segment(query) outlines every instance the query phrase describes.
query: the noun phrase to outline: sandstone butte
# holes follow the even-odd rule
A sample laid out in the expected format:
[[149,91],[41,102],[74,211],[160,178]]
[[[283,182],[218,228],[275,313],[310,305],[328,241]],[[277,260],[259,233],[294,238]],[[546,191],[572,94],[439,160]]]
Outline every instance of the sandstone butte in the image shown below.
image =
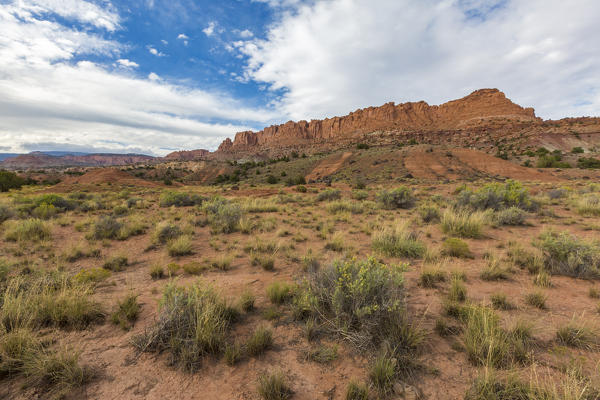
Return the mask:
[[499,89],[480,89],[463,98],[432,106],[423,101],[398,104],[391,102],[378,107],[369,107],[352,112],[346,116],[307,121],[289,122],[268,127],[259,132],[247,131],[237,133],[233,141],[229,138],[223,141],[216,152],[210,154],[202,153],[209,158],[227,158],[248,154],[274,155],[290,149],[299,149],[308,153],[333,148],[367,139],[376,142],[391,142],[390,136],[396,137],[401,136],[405,139],[415,138],[427,143],[443,143],[464,146],[490,144],[499,139],[508,136],[530,138],[543,132],[550,133],[565,133],[575,125],[584,133],[600,134],[600,118],[571,118],[558,121],[544,121],[536,116],[533,108],[524,108],[512,102]]

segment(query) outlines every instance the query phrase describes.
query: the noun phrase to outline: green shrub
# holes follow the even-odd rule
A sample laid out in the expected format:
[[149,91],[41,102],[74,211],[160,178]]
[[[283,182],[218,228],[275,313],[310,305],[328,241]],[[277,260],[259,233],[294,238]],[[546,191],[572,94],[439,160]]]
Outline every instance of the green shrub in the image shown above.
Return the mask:
[[408,224],[397,224],[392,228],[386,228],[374,233],[372,241],[372,248],[376,251],[380,252],[388,256],[399,257],[418,258],[424,255],[426,251],[426,247],[424,243],[418,240],[416,233],[409,230]]
[[308,350],[305,354],[306,359],[310,361],[322,364],[327,364],[331,362],[336,359],[338,355],[338,351],[337,346],[330,346],[320,345],[315,348]]
[[359,201],[366,200],[369,196],[369,192],[365,190],[360,190],[356,189],[352,191],[352,198]]
[[109,277],[112,273],[108,270],[103,268],[91,268],[87,269],[83,269],[73,276],[73,278],[76,282],[84,284],[87,283],[97,283]]
[[539,239],[535,244],[543,252],[544,265],[550,273],[558,275],[563,275],[582,278],[596,278],[600,277],[600,244],[584,241],[566,232],[561,232],[545,231],[540,235]]
[[573,147],[571,151],[572,154],[580,154],[584,153],[584,149],[583,148],[578,146],[579,147]]
[[451,237],[444,240],[442,247],[442,254],[446,256],[462,258],[472,258],[472,254],[466,242],[458,238]]
[[536,165],[537,168],[570,168],[572,167],[568,162],[562,161],[562,157],[559,155],[543,155],[538,158]]
[[195,262],[193,261],[183,265],[183,269],[185,273],[192,275],[198,275],[203,272],[210,268],[207,264],[203,264],[199,262]]
[[162,221],[156,226],[154,234],[154,241],[158,243],[164,244],[179,237],[183,234],[182,230],[178,226],[167,221]]
[[138,295],[130,294],[121,301],[118,302],[115,309],[111,315],[111,320],[115,325],[119,325],[123,330],[129,330],[133,325],[133,324],[138,318],[141,308],[141,307],[137,300]]
[[345,400],[369,400],[369,391],[367,385],[363,384],[353,381],[351,381],[346,389]]
[[587,169],[600,169],[600,160],[596,158],[590,157],[579,157],[577,161],[577,166],[578,168]]
[[326,201],[337,200],[341,198],[341,191],[338,189],[326,189],[318,194],[317,197],[317,201],[321,202],[322,201]]
[[526,215],[524,211],[519,208],[512,206],[512,207],[505,209],[499,211],[495,213],[494,218],[495,222],[499,225],[509,225],[513,226],[524,225],[526,221]]
[[252,254],[251,259],[251,264],[255,266],[260,265],[263,269],[267,271],[271,271],[274,269],[275,263],[275,257],[272,255],[256,254]]
[[207,216],[208,222],[213,232],[220,233],[231,233],[239,228],[239,223],[243,213],[240,205],[231,203],[227,199],[216,197],[211,200],[204,203],[203,208]]
[[441,220],[441,227],[443,232],[453,236],[469,238],[478,238],[482,236],[482,230],[487,219],[485,215],[481,212],[455,211],[448,209],[443,214]]
[[45,203],[38,206],[32,211],[32,215],[36,218],[47,220],[52,218],[58,214],[58,211],[55,206],[46,204]]
[[8,171],[4,170],[0,170],[0,192],[6,192],[12,189],[19,189],[25,184],[25,180],[17,175],[13,172]]
[[421,205],[418,209],[419,214],[423,222],[427,223],[436,222],[440,221],[440,212],[439,208],[435,205],[431,204],[424,204],[426,205]]
[[12,208],[7,205],[0,203],[0,224],[14,216],[14,212]]
[[459,188],[459,190],[456,201],[456,206],[463,208],[467,207],[472,209],[481,211],[491,209],[496,211],[507,208],[516,207],[528,211],[535,211],[539,208],[539,204],[534,201],[520,182],[512,180],[507,180],[505,184],[499,183],[490,183],[475,191],[466,187]]
[[198,195],[186,193],[170,191],[165,191],[167,192],[162,193],[159,200],[160,207],[168,207],[172,206],[181,207],[188,206],[201,205],[205,199]]
[[7,241],[16,241],[20,242],[31,241],[35,242],[50,239],[52,235],[48,224],[38,219],[30,219],[17,221],[9,221],[13,223],[9,225],[5,237]]
[[154,264],[150,269],[149,275],[150,273],[151,278],[156,280],[158,279],[162,279],[165,275],[165,273],[163,267],[159,264]]
[[192,248],[192,239],[188,236],[181,236],[168,242],[167,246],[167,250],[169,255],[174,257],[178,257],[188,255],[193,253]]
[[573,320],[567,324],[560,327],[557,331],[556,335],[558,342],[567,346],[589,350],[596,350],[600,349],[600,338],[596,329],[589,327],[588,324]]
[[416,201],[411,189],[405,186],[401,186],[395,189],[387,190],[383,190],[376,194],[376,201],[380,204],[382,208],[387,209],[398,209],[396,208],[408,209],[413,207]]
[[493,308],[499,310],[509,310],[514,308],[514,304],[513,306],[507,299],[507,297],[505,294],[501,293],[495,293],[490,296],[490,300]]
[[272,332],[269,328],[262,326],[258,326],[255,330],[246,343],[246,350],[249,356],[258,356],[262,354],[271,347],[273,343]]
[[537,291],[536,292],[532,292],[525,295],[525,302],[530,305],[539,309],[546,309],[546,305],[545,302],[547,298],[547,297],[544,293]]
[[256,299],[253,293],[248,289],[247,289],[243,291],[240,297],[240,306],[243,311],[248,312],[254,310],[254,304]]
[[448,298],[450,301],[461,302],[465,301],[467,298],[467,291],[465,286],[460,279],[452,279],[448,294]]
[[259,377],[258,384],[258,392],[262,400],[286,400],[292,397],[293,393],[286,382],[284,375],[280,372],[276,372],[278,373],[264,374]]
[[141,334],[134,337],[133,342],[137,349],[144,352],[156,352],[169,351],[172,363],[191,372],[198,369],[204,356],[211,354],[218,354],[224,349],[231,322],[229,308],[211,287],[202,286],[198,283],[188,288],[182,288],[170,283],[165,289],[160,305],[158,320]]
[[115,272],[119,272],[129,265],[128,260],[128,258],[124,256],[114,256],[109,259],[103,264],[103,268],[107,270]]
[[396,368],[397,360],[394,358],[387,355],[381,355],[374,360],[369,371],[369,377],[374,387],[384,396],[392,392],[396,376]]
[[122,223],[117,220],[114,217],[108,216],[101,217],[95,222],[92,230],[91,237],[98,240],[105,239],[115,239],[117,238],[122,227]]

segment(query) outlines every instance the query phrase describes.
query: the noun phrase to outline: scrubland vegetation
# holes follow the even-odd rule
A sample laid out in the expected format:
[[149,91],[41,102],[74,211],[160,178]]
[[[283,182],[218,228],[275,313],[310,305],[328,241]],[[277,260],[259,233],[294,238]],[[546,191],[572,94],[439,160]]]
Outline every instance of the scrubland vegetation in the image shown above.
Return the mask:
[[[178,387],[194,373],[193,388],[229,398],[242,392],[261,399],[319,398],[323,392],[336,399],[434,398],[559,400],[599,398],[596,360],[600,350],[600,246],[597,235],[599,187],[580,182],[572,187],[517,182],[425,185],[412,182],[382,187],[359,184],[326,186],[283,177],[255,196],[264,187],[225,190],[212,187],[152,188],[46,194],[24,189],[0,196],[0,381],[7,389],[0,394],[19,393],[24,398],[103,396],[115,387],[127,397],[139,376],[158,374],[156,385],[162,385],[164,371]],[[224,380],[214,389],[214,374]],[[444,382],[452,382],[452,388],[444,392]]]

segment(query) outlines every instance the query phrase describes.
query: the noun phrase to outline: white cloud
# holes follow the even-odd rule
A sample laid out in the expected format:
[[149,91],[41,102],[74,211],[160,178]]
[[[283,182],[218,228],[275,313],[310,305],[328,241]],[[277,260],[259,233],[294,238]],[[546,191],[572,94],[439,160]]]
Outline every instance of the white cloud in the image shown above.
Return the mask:
[[152,72],[148,75],[148,79],[150,79],[152,81],[156,81],[160,80],[160,78],[156,73]]
[[155,48],[150,46],[147,46],[149,52],[153,55],[158,56],[156,57],[161,57],[165,56],[165,54],[159,51]]
[[245,39],[250,38],[254,36],[253,32],[247,29],[241,31],[237,31],[240,37],[245,38]]
[[163,39],[162,38],[161,43],[164,45],[168,45],[168,41]]
[[21,7],[20,3],[0,4],[0,142],[15,152],[34,149],[36,144],[59,143],[116,151],[143,151],[164,154],[174,148],[215,148],[225,138],[240,130],[248,129],[248,124],[263,124],[275,118],[272,113],[247,107],[223,93],[194,88],[166,79],[136,78],[130,70],[124,71],[85,60],[89,56],[107,56],[114,60],[114,64],[134,67],[135,62],[119,56],[125,50],[118,42],[107,40],[85,29],[81,30],[45,19],[42,15]]
[[213,35],[215,31],[216,25],[217,25],[216,22],[210,22],[206,28],[202,30],[205,34],[205,35],[209,37]]
[[130,60],[126,59],[118,59],[117,62],[121,67],[126,68],[138,68],[139,66],[139,64]]
[[120,20],[119,16],[110,2],[106,2],[103,8],[90,2],[79,0],[18,0],[19,7],[23,10],[31,12],[37,15],[47,13],[53,13],[67,19],[77,20],[77,21],[88,24],[111,31],[118,29]]
[[296,119],[340,115],[357,108],[392,101],[411,101],[423,99],[434,104],[465,95],[477,88],[498,87],[519,104],[535,107],[538,114],[548,119],[574,115],[600,115],[600,30],[600,2],[593,0],[417,0],[409,1],[381,0],[333,0],[310,3],[264,0],[273,7],[297,5],[293,11],[283,11],[279,21],[269,28],[266,40],[245,41],[243,46],[235,45],[248,57],[246,71],[249,77],[284,92],[279,104],[284,113]]
[[181,35],[180,33],[177,37],[177,39],[184,40],[186,40],[190,38],[186,35],[182,33]]

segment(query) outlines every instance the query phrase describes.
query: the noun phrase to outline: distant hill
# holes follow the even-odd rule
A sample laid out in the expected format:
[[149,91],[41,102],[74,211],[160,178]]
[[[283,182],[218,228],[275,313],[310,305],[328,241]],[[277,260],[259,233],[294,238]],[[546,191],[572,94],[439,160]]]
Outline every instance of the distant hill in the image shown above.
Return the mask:
[[70,152],[51,151],[53,152],[34,152],[26,154],[20,154],[5,158],[0,163],[0,168],[15,169],[25,169],[55,167],[60,167],[79,166],[83,167],[127,165],[141,163],[154,162],[157,158],[151,156],[138,154],[118,154],[100,153],[94,154]]

